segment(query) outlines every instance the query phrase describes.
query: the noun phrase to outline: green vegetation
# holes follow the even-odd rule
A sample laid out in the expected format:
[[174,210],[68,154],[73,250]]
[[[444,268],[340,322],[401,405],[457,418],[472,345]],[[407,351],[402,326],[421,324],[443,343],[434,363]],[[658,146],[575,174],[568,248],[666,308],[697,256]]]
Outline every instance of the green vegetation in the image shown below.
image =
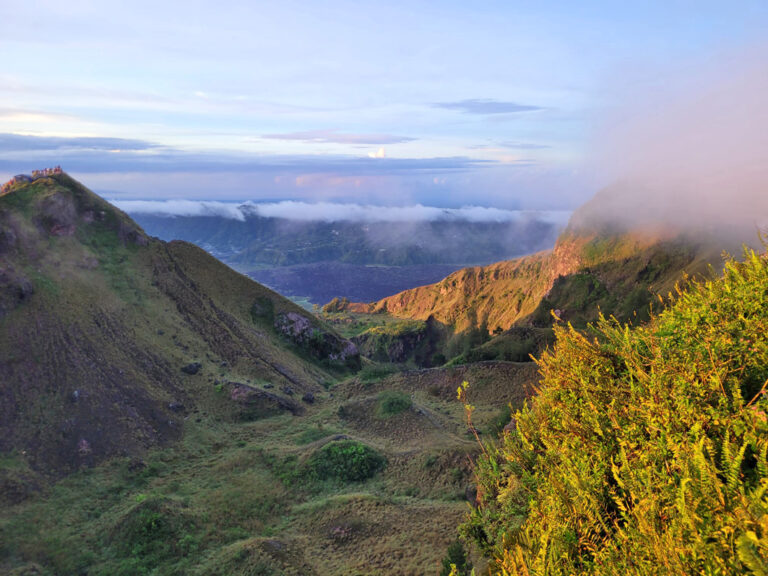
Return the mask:
[[407,394],[399,391],[391,390],[386,390],[379,393],[377,401],[376,414],[379,418],[387,418],[401,413],[411,408],[412,404],[411,397]]
[[378,381],[403,369],[399,365],[389,364],[369,363],[371,364],[366,364],[358,374],[358,378],[363,382],[369,383]]
[[556,326],[557,346],[540,358],[541,392],[528,406],[515,414],[516,430],[495,443],[486,443],[476,466],[479,504],[460,529],[491,558],[491,574],[625,574],[636,575],[727,574],[767,574],[768,566],[768,398],[765,394],[768,375],[768,260],[749,251],[744,262],[727,261],[723,279],[694,284],[677,293],[674,303],[644,326],[632,328],[604,318],[585,335],[567,326]]
[[310,458],[308,465],[310,473],[321,480],[337,480],[343,482],[360,482],[371,478],[386,466],[386,459],[370,447],[357,441],[344,440],[330,443],[325,445]]
[[442,562],[440,576],[469,576],[472,568],[472,564],[468,559],[461,541],[457,540],[448,547],[447,553]]

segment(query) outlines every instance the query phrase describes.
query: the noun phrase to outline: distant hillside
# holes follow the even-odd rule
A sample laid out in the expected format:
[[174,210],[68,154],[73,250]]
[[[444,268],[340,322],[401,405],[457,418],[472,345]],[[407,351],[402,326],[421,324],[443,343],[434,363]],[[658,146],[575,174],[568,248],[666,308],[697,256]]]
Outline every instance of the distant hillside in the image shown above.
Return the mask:
[[[183,242],[168,243],[151,239],[131,219],[64,174],[53,174],[30,182],[18,181],[0,199],[0,452],[21,452],[36,471],[57,475],[117,454],[136,454],[149,447],[179,437],[187,417],[198,412],[219,411],[231,413],[250,409],[300,412],[302,404],[290,395],[318,392],[331,373],[360,366],[356,347],[294,304],[226,267],[197,247]],[[244,402],[224,401],[214,386],[224,387]]]
[[551,325],[551,311],[556,311],[561,319],[581,325],[598,317],[598,310],[625,320],[633,317],[636,311],[643,317],[647,317],[648,307],[656,293],[666,294],[686,274],[706,273],[709,263],[718,263],[725,243],[703,234],[685,233],[668,228],[645,226],[637,230],[610,226],[598,218],[601,200],[599,196],[574,213],[568,226],[558,239],[553,250],[490,265],[459,270],[437,283],[405,291],[372,303],[352,303],[347,307],[351,312],[366,313],[384,312],[397,317],[424,320],[430,317],[461,332],[473,327],[484,327],[491,332],[508,329],[518,322],[541,327]]
[[219,258],[241,270],[248,271],[262,267],[288,266],[321,262],[340,262],[345,264],[399,266],[446,264],[457,265],[492,262],[536,251],[551,246],[558,232],[558,224],[531,216],[505,222],[476,222],[448,218],[429,221],[393,222],[321,221],[294,220],[261,216],[256,212],[245,210],[241,220],[216,216],[174,216],[134,213],[134,218],[150,234],[165,240],[186,240],[204,248]]

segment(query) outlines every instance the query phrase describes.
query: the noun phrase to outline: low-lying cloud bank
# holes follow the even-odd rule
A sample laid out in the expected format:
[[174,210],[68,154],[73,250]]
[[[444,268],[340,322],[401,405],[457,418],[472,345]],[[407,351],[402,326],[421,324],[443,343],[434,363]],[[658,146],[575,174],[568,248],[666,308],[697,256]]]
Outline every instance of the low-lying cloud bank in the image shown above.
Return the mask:
[[459,208],[442,208],[418,204],[410,206],[381,206],[346,203],[285,201],[268,203],[232,203],[212,201],[173,200],[155,201],[131,200],[111,200],[115,205],[129,214],[148,214],[170,217],[200,216],[219,217],[243,221],[249,216],[257,216],[299,221],[319,221],[334,222],[341,221],[364,222],[412,222],[444,220],[474,222],[512,222],[535,220],[561,225],[568,221],[571,211],[548,211],[510,210],[478,206],[467,206]]

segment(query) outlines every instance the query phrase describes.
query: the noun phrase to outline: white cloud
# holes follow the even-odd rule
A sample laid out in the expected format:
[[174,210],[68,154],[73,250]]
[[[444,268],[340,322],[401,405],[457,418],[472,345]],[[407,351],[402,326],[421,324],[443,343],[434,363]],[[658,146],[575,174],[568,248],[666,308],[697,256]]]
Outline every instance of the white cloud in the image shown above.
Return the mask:
[[111,200],[111,202],[123,211],[134,214],[155,214],[169,216],[217,216],[242,221],[246,219],[242,204],[210,201],[173,200],[155,201],[130,200]]
[[384,158],[387,156],[383,147],[380,147],[377,152],[373,153],[369,153],[368,156],[370,158]]
[[208,201],[173,200],[159,201],[113,200],[114,205],[131,214],[152,214],[171,217],[178,216],[217,216],[242,221],[250,214],[266,217],[305,221],[409,222],[448,220],[474,222],[508,222],[526,220],[538,220],[560,224],[567,222],[571,211],[526,211],[477,206],[466,206],[459,208],[442,208],[418,204],[410,206],[381,206],[347,203],[283,201],[272,203],[232,203]]

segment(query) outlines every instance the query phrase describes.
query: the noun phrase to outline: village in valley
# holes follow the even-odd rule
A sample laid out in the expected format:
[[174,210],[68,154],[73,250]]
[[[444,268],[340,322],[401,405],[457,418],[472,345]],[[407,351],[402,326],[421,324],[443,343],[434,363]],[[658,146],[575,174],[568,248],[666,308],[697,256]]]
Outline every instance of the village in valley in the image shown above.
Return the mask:
[[63,173],[61,166],[57,166],[40,170],[33,170],[31,175],[21,174],[15,176],[3,184],[0,188],[0,196],[6,194],[17,184],[21,183],[32,182],[38,179],[47,177]]

